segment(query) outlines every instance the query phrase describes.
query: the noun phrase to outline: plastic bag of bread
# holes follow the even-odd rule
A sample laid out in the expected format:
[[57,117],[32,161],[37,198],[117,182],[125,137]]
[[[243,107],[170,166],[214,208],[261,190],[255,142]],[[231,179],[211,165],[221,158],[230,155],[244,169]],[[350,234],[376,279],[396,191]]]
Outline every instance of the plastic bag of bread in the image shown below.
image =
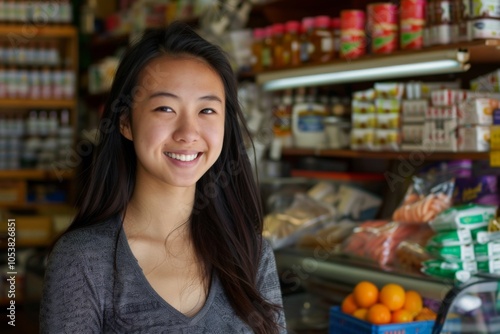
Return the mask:
[[307,233],[312,233],[324,227],[326,223],[334,218],[335,214],[334,208],[320,201],[318,201],[303,193],[298,193],[294,195],[294,199],[290,206],[284,209],[269,214],[264,217],[264,223],[263,236],[268,239],[272,247],[276,249],[288,246],[295,244],[300,237]]
[[383,268],[389,268],[393,265],[396,255],[396,249],[404,240],[416,240],[420,235],[424,240],[428,234],[432,232],[428,226],[423,224],[404,224],[396,222],[380,220],[382,221],[370,221],[363,223],[354,229],[353,233],[344,241],[341,249],[342,253],[356,259],[369,260],[374,263]]
[[314,233],[308,233],[302,236],[297,243],[297,247],[310,249],[317,251],[328,252],[328,254],[332,254],[338,252],[338,247],[352,232],[358,224],[349,220],[343,220],[339,222],[333,221],[323,228]]
[[395,260],[394,267],[404,270],[406,272],[413,272],[417,273],[421,271],[424,262],[432,258],[432,256],[426,251],[425,247],[421,242],[413,241],[402,241],[396,248],[396,256]]
[[414,177],[413,183],[409,188],[401,205],[393,212],[392,220],[404,223],[416,224],[427,223],[435,218],[438,214],[447,209],[452,205],[452,197],[455,183],[453,177],[444,179],[440,177],[431,177],[425,178]]

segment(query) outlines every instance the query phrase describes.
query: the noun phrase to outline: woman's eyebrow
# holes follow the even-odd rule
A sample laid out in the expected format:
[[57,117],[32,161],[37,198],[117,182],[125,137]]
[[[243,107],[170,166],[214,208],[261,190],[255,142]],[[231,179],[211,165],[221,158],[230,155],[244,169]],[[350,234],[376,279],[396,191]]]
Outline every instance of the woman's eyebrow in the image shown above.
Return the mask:
[[[149,96],[149,100],[158,97],[168,97],[178,99],[180,97],[172,93],[165,91],[159,91],[153,93]],[[218,96],[213,94],[209,94],[209,95],[202,96],[197,99],[200,100],[213,101],[217,102],[222,103],[222,99]]]
[[164,91],[153,92],[149,97],[149,99],[152,99],[158,97],[169,97],[178,99],[180,98],[176,95],[172,93]]

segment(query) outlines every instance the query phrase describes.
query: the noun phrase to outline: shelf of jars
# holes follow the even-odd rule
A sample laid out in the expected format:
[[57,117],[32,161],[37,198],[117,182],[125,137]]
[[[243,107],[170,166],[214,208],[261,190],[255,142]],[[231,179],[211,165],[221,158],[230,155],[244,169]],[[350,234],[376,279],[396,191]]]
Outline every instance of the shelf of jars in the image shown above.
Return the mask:
[[[485,39],[444,45],[431,46],[418,50],[396,50],[389,54],[369,54],[354,58],[336,58],[324,63],[313,63],[303,64],[293,67],[264,70],[255,73],[256,82],[268,90],[273,90],[315,85],[338,84],[353,82],[412,77],[422,75],[445,74],[456,72],[465,72],[474,64],[490,64],[498,67],[500,56],[500,40],[490,39]],[[448,60],[455,62],[454,66],[414,71],[405,69],[395,72],[384,71],[383,69],[393,65],[419,64],[441,60]],[[313,75],[322,75],[341,72],[346,75],[343,79],[335,78],[330,79],[314,78],[307,78]],[[359,74],[353,72],[350,76],[348,71],[370,70],[378,68],[382,70],[379,74]],[[280,81],[278,87],[273,83]]]

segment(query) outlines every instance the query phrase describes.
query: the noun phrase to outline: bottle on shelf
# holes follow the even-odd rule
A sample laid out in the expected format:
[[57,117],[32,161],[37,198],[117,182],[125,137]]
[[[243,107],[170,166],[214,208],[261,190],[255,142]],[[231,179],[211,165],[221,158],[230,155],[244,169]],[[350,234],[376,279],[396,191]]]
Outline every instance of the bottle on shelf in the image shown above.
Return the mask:
[[292,21],[285,22],[285,34],[283,38],[283,44],[284,48],[283,53],[284,67],[295,67],[300,65],[300,41],[299,37],[300,21]]
[[41,84],[41,98],[44,99],[51,99],[52,97],[53,92],[52,81],[52,75],[50,70],[48,66],[44,66],[41,70],[40,82]]
[[273,53],[273,68],[278,69],[285,67],[284,56],[284,47],[283,43],[284,29],[284,25],[280,23],[276,23],[272,25]]
[[7,72],[4,66],[0,64],[0,99],[3,99],[7,97]]
[[[294,103],[292,111],[292,130],[294,146],[298,148],[319,148],[324,147],[325,142],[324,119],[327,115],[325,106],[315,101],[315,90],[310,89],[305,98],[305,102],[301,103]],[[303,91],[297,93],[297,95],[302,94]]]
[[311,41],[313,46],[313,50],[311,59],[313,63],[324,63],[328,62],[332,60],[334,56],[334,52],[333,37],[332,32],[330,28],[331,18],[325,15],[323,15],[314,17],[314,28],[311,35]]
[[331,19],[331,28],[333,40],[333,47],[334,57],[338,57],[340,56],[340,52],[341,32],[340,19],[339,17],[335,17]]
[[293,101],[292,89],[287,89],[282,93],[281,98],[277,98],[277,104],[274,108],[273,113],[274,122],[273,123],[273,131],[275,140],[279,141],[280,147],[290,147],[292,144],[292,134],[291,121]]
[[41,91],[42,87],[41,80],[41,73],[39,69],[35,67],[34,67],[30,69],[29,74],[29,79],[30,91],[29,98],[34,100],[42,98],[41,97]]
[[314,28],[314,17],[304,17],[301,23],[300,46],[300,58],[301,64],[306,64],[311,62],[311,55],[313,51],[313,46],[311,42],[311,35]]
[[273,68],[273,45],[272,30],[272,26],[267,26],[264,30],[263,44],[262,49],[262,66],[264,70],[268,70]]
[[62,81],[63,91],[63,98],[66,99],[73,99],[75,96],[75,90],[76,80],[75,73],[73,69],[72,64],[70,60],[66,60],[64,69],[63,70],[63,77]]
[[263,48],[265,33],[265,28],[254,28],[253,31],[253,37],[251,49],[252,49],[252,68],[253,72],[261,72],[263,69]]

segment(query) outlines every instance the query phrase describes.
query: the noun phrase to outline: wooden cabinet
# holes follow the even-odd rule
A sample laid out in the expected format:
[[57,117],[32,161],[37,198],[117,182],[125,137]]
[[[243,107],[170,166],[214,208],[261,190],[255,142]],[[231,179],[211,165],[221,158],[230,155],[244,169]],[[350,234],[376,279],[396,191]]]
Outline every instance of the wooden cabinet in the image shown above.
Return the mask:
[[62,206],[69,206],[73,201],[72,195],[73,179],[77,165],[75,161],[75,146],[77,135],[77,93],[76,89],[78,62],[78,38],[77,29],[70,25],[55,25],[27,23],[21,24],[0,24],[0,190],[0,209],[31,210],[48,205],[53,207]]

